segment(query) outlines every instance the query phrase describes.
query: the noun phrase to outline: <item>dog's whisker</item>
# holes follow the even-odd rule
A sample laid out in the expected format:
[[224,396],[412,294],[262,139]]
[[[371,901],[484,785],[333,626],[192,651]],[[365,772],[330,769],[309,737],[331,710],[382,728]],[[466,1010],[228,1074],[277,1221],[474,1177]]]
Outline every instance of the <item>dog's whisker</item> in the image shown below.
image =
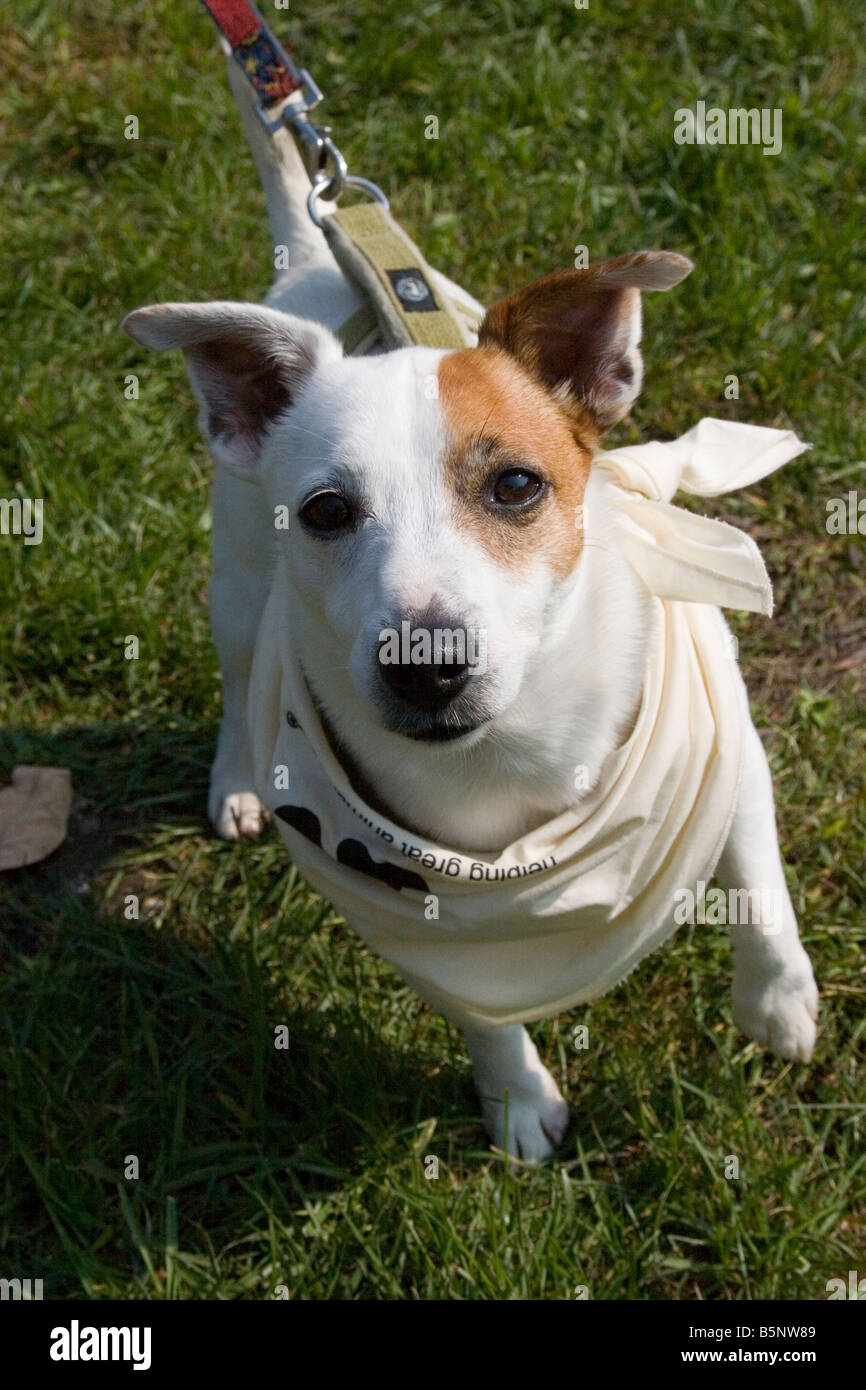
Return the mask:
[[318,431],[313,430],[308,427],[300,425],[293,418],[292,423],[293,430],[298,430],[320,440],[328,445],[331,449],[337,449],[339,446],[339,442],[325,435]]

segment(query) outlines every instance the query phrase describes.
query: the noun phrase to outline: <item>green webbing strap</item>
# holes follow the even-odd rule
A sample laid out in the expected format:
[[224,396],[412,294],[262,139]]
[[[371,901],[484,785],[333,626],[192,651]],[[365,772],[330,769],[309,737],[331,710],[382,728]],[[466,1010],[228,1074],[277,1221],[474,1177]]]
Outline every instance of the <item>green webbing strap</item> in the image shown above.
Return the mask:
[[337,210],[323,219],[323,228],[333,254],[343,270],[359,285],[371,303],[354,313],[339,332],[348,356],[367,349],[366,340],[376,326],[387,350],[414,345],[454,350],[475,345],[478,317],[468,308],[450,301],[434,283],[432,272],[419,250],[380,203],[366,203]]
[[363,306],[357,310],[344,322],[337,335],[342,343],[345,355],[363,355],[368,346],[367,339],[376,340],[380,337],[378,320],[372,302],[368,299]]

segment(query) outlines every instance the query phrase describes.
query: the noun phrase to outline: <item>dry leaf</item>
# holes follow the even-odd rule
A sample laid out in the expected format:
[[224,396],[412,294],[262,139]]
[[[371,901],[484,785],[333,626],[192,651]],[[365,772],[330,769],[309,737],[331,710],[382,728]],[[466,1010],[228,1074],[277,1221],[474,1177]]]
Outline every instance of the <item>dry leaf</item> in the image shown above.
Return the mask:
[[38,766],[23,765],[14,768],[11,785],[0,790],[0,870],[15,869],[44,860],[65,840],[72,799],[71,775],[68,769]]

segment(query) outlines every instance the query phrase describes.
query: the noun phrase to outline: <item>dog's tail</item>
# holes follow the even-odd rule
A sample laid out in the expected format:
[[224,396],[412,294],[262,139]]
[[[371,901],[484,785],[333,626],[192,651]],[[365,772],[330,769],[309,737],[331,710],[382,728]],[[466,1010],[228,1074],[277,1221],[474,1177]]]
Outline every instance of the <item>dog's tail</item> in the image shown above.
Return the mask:
[[[220,41],[226,55],[229,82],[241,113],[247,137],[265,192],[268,215],[274,246],[288,246],[292,265],[334,263],[323,234],[310,217],[306,206],[311,183],[294,140],[284,125],[272,134],[267,131],[256,113],[253,91],[222,37]],[[329,212],[334,205],[322,202],[319,206],[322,212]]]

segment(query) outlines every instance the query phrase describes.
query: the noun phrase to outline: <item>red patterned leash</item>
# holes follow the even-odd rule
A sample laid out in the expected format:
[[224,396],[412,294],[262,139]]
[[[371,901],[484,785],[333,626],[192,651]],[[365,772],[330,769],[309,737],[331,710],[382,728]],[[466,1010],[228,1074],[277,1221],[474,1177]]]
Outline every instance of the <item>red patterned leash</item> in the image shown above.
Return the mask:
[[303,153],[313,185],[308,203],[311,217],[320,225],[316,205],[319,199],[335,200],[346,186],[363,188],[387,208],[388,200],[378,186],[365,179],[348,174],[345,158],[332,140],[329,127],[315,125],[307,114],[322,98],[322,93],[306,69],[298,68],[269,29],[257,8],[246,0],[201,0],[231,48],[232,54],[256,92],[256,112],[271,135],[285,123],[289,125]]
[[202,0],[230,47],[233,56],[256,91],[258,114],[270,131],[276,130],[282,121],[282,114],[274,121],[269,114],[270,109],[298,92],[303,94],[306,110],[322,97],[307,73],[298,69],[268,29],[259,11],[246,0]]

